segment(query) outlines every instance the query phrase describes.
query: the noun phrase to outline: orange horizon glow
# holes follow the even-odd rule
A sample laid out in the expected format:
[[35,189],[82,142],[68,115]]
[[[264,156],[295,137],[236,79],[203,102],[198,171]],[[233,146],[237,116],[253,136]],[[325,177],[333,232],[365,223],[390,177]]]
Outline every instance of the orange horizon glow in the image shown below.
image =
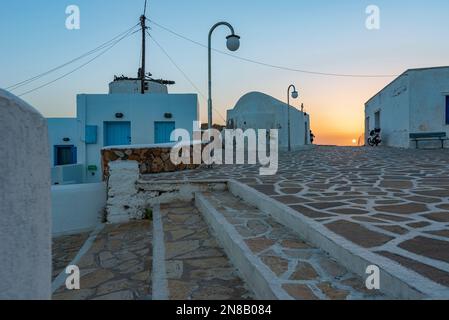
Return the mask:
[[[232,109],[240,98],[242,96],[250,91],[259,91],[272,96],[281,101],[286,102],[285,83],[295,83],[300,91],[300,98],[290,101],[292,106],[298,109],[304,102],[305,111],[310,115],[311,129],[315,136],[314,144],[321,145],[352,146],[364,145],[364,108],[367,101],[395,78],[362,79],[354,78],[303,77],[292,81],[287,81],[280,77],[273,80],[273,84],[265,87],[259,83],[255,89],[241,88],[232,96],[223,97],[218,95],[215,106],[224,117],[227,109]],[[216,123],[223,123],[215,111],[214,118]],[[202,118],[207,115],[203,111]],[[224,105],[228,108],[219,107]],[[352,142],[355,138],[356,143]]]

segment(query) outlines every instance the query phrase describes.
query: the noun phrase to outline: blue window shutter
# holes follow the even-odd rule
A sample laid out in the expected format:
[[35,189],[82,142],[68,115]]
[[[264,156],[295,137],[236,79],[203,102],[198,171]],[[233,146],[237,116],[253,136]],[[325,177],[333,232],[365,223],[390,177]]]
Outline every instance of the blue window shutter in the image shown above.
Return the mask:
[[53,147],[54,153],[53,151],[54,155],[53,159],[54,161],[54,166],[57,166],[58,164],[58,147],[56,146]]
[[448,124],[449,126],[449,96],[446,96],[446,124]]
[[88,125],[85,129],[85,143],[88,144],[96,144],[97,142],[97,136],[98,126]]
[[71,150],[72,152],[72,164],[77,164],[77,147],[73,146]]
[[175,122],[156,122],[154,123],[155,129],[155,142],[156,144],[167,143],[171,142],[171,134],[175,129]]

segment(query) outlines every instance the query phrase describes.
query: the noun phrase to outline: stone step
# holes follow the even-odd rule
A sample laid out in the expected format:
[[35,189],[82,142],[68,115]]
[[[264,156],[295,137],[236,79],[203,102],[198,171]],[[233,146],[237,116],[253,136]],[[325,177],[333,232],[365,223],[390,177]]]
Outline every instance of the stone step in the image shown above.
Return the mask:
[[153,264],[153,299],[158,300],[248,300],[253,299],[253,294],[247,287],[209,229],[201,214],[195,207],[193,202],[179,201],[173,201],[169,203],[154,207],[153,215],[154,221]]
[[[361,277],[366,277],[367,269],[372,266],[378,267],[380,271],[380,285],[382,292],[392,298],[405,299],[445,299],[447,295],[447,288],[427,278],[408,268],[352,242],[327,228],[321,223],[301,214],[287,205],[248,186],[234,180],[230,180],[227,185],[229,190],[233,195],[242,199],[247,203],[256,207],[273,218],[278,222],[314,246],[323,250],[343,266]],[[369,242],[370,234],[362,235]],[[350,228],[344,231],[351,234]],[[360,234],[358,229],[353,232]]]
[[258,299],[302,300],[321,299],[382,299],[387,297],[379,292],[366,289],[364,279],[350,272],[320,249],[311,245],[267,214],[236,197],[228,191],[196,193],[195,204],[207,221],[232,262]]

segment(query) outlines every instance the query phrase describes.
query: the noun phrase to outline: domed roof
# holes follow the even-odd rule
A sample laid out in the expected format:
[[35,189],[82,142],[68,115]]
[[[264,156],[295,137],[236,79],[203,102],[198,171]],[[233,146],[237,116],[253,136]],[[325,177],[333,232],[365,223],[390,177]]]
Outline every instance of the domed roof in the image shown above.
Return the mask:
[[236,110],[243,109],[248,110],[250,109],[255,110],[259,110],[268,111],[272,109],[277,109],[281,107],[286,107],[287,104],[271,96],[261,92],[249,92],[241,97],[236,104],[234,109]]

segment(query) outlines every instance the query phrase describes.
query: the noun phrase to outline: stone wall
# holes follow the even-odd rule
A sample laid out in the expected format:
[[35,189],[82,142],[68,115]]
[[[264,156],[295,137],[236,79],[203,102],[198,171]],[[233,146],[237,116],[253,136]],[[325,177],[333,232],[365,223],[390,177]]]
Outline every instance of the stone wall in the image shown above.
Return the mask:
[[222,191],[226,189],[226,183],[223,181],[210,182],[198,181],[194,182],[184,181],[175,181],[154,183],[151,181],[139,181],[140,174],[137,161],[114,161],[109,164],[108,190],[108,194],[106,206],[106,221],[109,223],[125,223],[131,220],[140,220],[145,218],[146,210],[156,204],[171,203],[181,201],[192,201],[196,192]]
[[[113,148],[106,148],[102,150],[102,162],[103,176],[104,180],[108,179],[110,170],[109,163],[115,161],[133,161],[138,162],[140,174],[147,174],[178,171],[194,169],[200,166],[193,164],[188,165],[184,164],[175,165],[171,162],[170,157],[171,147],[159,146],[155,145],[153,146],[133,147],[125,148],[121,147]],[[190,146],[191,150],[190,154],[193,155],[193,146]],[[193,163],[193,159],[189,162]]]

